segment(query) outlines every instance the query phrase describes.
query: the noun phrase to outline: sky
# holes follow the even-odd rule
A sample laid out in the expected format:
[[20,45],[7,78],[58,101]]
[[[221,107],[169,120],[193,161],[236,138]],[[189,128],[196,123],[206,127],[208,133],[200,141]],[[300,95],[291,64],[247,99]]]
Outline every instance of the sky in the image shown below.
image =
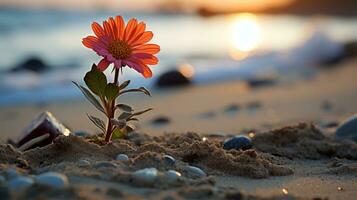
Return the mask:
[[59,0],[61,1],[55,0],[0,0],[0,6],[8,6],[26,8],[47,8],[70,9],[110,9],[133,10],[139,10],[148,11],[157,9],[161,7],[169,7],[173,5],[179,5],[187,10],[194,9],[201,6],[205,6],[215,8],[221,10],[236,8],[239,9],[261,9],[266,7],[283,5],[292,1],[293,0]]

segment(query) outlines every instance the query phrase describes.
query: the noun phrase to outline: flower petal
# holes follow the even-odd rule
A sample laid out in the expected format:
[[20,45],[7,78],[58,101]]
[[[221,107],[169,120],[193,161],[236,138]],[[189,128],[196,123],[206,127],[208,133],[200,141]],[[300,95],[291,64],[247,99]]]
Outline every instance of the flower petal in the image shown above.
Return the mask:
[[144,45],[137,46],[132,49],[133,51],[133,53],[142,53],[155,54],[159,52],[160,50],[160,46],[155,44],[142,44]]
[[147,31],[138,36],[136,40],[132,42],[134,43],[130,44],[133,46],[135,46],[147,43],[148,42],[153,38],[153,33],[151,31]]
[[98,38],[104,36],[105,34],[104,30],[103,29],[97,22],[93,22],[91,26],[92,26],[92,29],[95,34]]
[[130,19],[125,29],[124,37],[124,41],[128,41],[130,37],[130,36],[135,29],[137,25],[137,20],[135,18],[131,18],[133,19]]
[[120,69],[122,66],[122,60],[116,60],[114,63],[115,67],[118,69]]
[[108,20],[111,27],[112,32],[113,36],[113,39],[119,39],[118,34],[118,30],[116,26],[115,20],[111,17],[110,16],[109,20]]
[[104,21],[103,24],[104,30],[106,34],[106,36],[110,38],[110,40],[113,40],[114,39],[114,35],[112,31],[112,29],[110,25],[107,21]]
[[127,65],[143,75],[146,78],[151,78],[152,76],[152,72],[148,66],[142,62],[141,61],[141,60],[130,58],[132,59],[126,59],[125,61]]
[[144,64],[153,65],[159,64],[158,63],[158,59],[157,57],[152,55],[153,54],[141,53],[137,53],[132,55],[132,58],[141,60]]
[[144,22],[140,22],[136,27],[135,32],[132,33],[127,42],[128,42],[129,45],[136,41],[144,32],[146,27],[146,24]]
[[103,71],[108,68],[108,67],[110,63],[110,62],[103,58],[98,64],[98,69],[101,71]]
[[116,16],[115,19],[117,29],[118,37],[119,40],[122,40],[124,36],[125,26],[123,18],[120,16]]

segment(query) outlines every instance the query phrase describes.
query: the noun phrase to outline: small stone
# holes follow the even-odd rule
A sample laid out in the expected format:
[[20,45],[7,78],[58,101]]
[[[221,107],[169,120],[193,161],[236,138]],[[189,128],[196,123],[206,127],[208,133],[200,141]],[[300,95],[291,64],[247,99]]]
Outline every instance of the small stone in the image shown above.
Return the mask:
[[165,125],[169,123],[170,123],[170,119],[168,117],[162,116],[160,116],[156,118],[151,121],[152,124],[157,125]]
[[237,113],[240,109],[240,105],[236,104],[232,104],[228,106],[224,109],[224,112],[229,115],[233,115]]
[[86,160],[82,159],[84,160],[79,160],[77,163],[79,167],[86,167],[90,165],[90,162]]
[[6,181],[5,177],[4,177],[0,175],[0,184],[5,183],[3,182],[7,182]]
[[48,112],[43,112],[42,114],[33,121],[27,129],[25,129],[20,139],[17,144],[17,147],[26,146],[25,144],[34,139],[38,137],[42,136],[49,133],[49,137],[25,148],[22,150],[27,150],[32,148],[45,146],[51,143],[54,139],[60,135],[63,135],[68,136],[71,132],[53,116],[52,113]]
[[129,157],[125,154],[119,154],[116,156],[116,160],[125,162],[128,161],[129,161]]
[[97,168],[116,168],[119,166],[114,163],[108,162],[109,161],[104,161],[102,162],[98,162],[97,165],[96,163],[94,167]]
[[336,139],[350,139],[356,142],[357,142],[357,114],[356,114],[341,124],[337,129],[335,135]]
[[250,138],[242,135],[240,135],[226,140],[223,144],[223,149],[228,150],[234,149],[239,150],[246,150],[251,148],[252,146],[252,142]]
[[133,173],[133,178],[136,183],[141,184],[152,184],[156,181],[158,174],[158,170],[155,168],[146,168],[144,169],[138,170]]
[[194,177],[203,177],[207,176],[205,172],[199,168],[198,167],[190,166],[186,166],[184,169],[187,174]]
[[37,176],[35,179],[35,181],[37,184],[47,186],[59,188],[64,188],[69,186],[69,182],[67,176],[63,174],[55,172],[47,172]]
[[177,162],[176,161],[172,156],[168,155],[164,155],[163,157],[165,164],[172,166],[173,165]]
[[91,135],[87,132],[85,131],[84,131],[77,131],[72,134],[79,137],[86,137]]
[[20,176],[18,177],[17,177],[13,179],[11,179],[8,183],[9,188],[12,190],[16,191],[28,188],[29,187],[32,185],[33,185],[34,181],[31,178]]
[[181,176],[181,173],[178,172],[174,170],[168,170],[165,174],[165,176],[164,176],[166,180],[170,183],[174,183],[178,181]]
[[164,88],[182,86],[190,85],[191,81],[190,77],[189,77],[178,70],[171,70],[160,75],[158,78],[156,83],[156,87],[160,88]]
[[20,176],[20,175],[17,171],[17,170],[13,168],[8,168],[10,169],[7,169],[5,173],[7,177],[8,180],[13,179]]

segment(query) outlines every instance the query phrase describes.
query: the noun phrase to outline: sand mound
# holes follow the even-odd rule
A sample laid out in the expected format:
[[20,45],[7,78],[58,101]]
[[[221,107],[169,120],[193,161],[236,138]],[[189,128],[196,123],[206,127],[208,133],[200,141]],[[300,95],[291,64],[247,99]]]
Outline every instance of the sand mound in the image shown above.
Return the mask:
[[357,160],[357,143],[350,142],[352,143],[335,141],[325,136],[313,124],[302,123],[296,126],[290,126],[256,135],[253,141],[254,146],[257,150],[279,156],[287,157],[292,159],[296,158],[319,159],[334,157],[336,157]]

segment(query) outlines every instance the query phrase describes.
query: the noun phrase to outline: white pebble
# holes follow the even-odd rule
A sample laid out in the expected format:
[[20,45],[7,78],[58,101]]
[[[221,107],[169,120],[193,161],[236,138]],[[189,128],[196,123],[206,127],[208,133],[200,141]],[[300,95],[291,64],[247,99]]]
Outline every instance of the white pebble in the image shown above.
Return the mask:
[[53,187],[59,188],[63,188],[68,187],[69,183],[67,176],[63,174],[55,172],[47,172],[42,174],[41,174],[36,177],[35,180],[37,184]]
[[29,187],[32,185],[33,185],[34,181],[31,178],[19,176],[18,177],[11,179],[8,183],[9,188],[12,190],[16,190],[16,191],[28,188]]
[[178,172],[174,170],[168,170],[165,174],[165,178],[169,183],[173,183],[177,182],[177,180],[181,177],[181,173]]
[[77,164],[78,164],[79,167],[86,167],[90,165],[90,162],[86,160],[79,160]]
[[119,154],[116,156],[116,160],[121,161],[125,161],[125,162],[129,160],[129,157],[125,154]]
[[190,175],[196,177],[203,177],[207,176],[205,172],[199,168],[197,167],[191,166],[187,166],[183,169]]
[[133,178],[136,183],[143,184],[152,184],[156,181],[158,174],[158,170],[155,168],[146,168],[144,169],[138,170],[133,173]]

